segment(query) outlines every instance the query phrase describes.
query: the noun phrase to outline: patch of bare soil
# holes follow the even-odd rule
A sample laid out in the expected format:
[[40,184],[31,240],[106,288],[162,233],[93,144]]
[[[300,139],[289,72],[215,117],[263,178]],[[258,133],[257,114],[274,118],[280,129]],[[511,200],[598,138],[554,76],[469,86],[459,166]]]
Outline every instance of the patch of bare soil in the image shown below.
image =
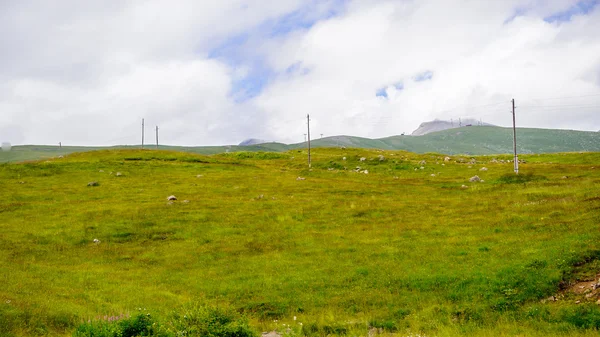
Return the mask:
[[544,302],[542,303],[560,301],[574,301],[576,304],[590,302],[594,302],[600,305],[600,274],[599,272],[593,280],[579,280],[569,285],[557,294],[541,301]]

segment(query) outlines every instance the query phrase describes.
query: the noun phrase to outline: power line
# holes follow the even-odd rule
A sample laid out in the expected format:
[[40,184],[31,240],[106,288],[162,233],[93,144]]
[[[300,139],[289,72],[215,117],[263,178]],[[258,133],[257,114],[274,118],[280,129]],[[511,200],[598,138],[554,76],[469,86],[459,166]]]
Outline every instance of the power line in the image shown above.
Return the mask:
[[592,97],[596,96],[600,96],[600,94],[585,94],[587,95],[571,96],[558,97],[544,98],[531,98],[531,100],[551,100],[562,99],[575,98]]

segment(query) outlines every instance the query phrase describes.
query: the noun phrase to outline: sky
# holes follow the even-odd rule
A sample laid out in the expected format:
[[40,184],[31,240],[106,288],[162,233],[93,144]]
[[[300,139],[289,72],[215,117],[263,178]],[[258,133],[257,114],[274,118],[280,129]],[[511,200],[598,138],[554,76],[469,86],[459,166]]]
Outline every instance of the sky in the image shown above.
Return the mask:
[[506,127],[512,126],[511,99],[515,99],[517,126],[598,131],[600,127],[600,0],[197,0],[91,1],[69,0],[0,0],[0,141],[18,144],[132,145],[141,143],[141,123],[144,118],[146,143],[154,143],[157,125],[161,144],[178,145],[231,145],[252,138],[289,143],[303,142],[309,113],[312,137],[344,135],[378,138],[412,132],[424,121],[471,118]]

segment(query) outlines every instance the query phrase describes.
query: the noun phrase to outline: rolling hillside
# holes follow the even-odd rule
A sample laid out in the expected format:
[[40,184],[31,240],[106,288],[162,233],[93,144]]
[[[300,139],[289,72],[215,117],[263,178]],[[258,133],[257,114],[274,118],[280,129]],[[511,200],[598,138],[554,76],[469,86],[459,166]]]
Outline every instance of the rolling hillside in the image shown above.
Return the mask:
[[[535,336],[597,336],[600,325],[600,252],[599,211],[600,153],[523,155],[522,175],[514,175],[508,156],[455,156],[361,149],[322,148],[314,150],[312,170],[306,169],[306,150],[277,153],[242,152],[207,156],[169,151],[141,150],[109,150],[82,153],[37,162],[0,164],[0,336],[209,336],[260,337],[262,332],[277,331],[281,337]],[[227,326],[229,319],[218,308],[244,316],[248,321]],[[191,333],[207,326],[219,333]],[[141,333],[120,333],[139,325]],[[220,324],[236,333],[224,334]],[[477,174],[481,181],[470,181]]]
[[[503,154],[513,153],[512,129],[492,126],[473,126],[445,130],[421,136],[395,136],[378,139],[372,139],[349,136],[334,136],[321,139],[316,139],[311,142],[312,147],[340,147],[374,149],[391,150],[404,150],[417,153],[465,154],[470,155]],[[543,153],[600,151],[600,132],[594,132],[567,130],[519,128],[517,134],[518,152],[522,154]],[[66,147],[60,148],[52,146],[15,146],[11,152],[0,152],[0,162],[12,162],[50,158],[75,152],[82,152],[103,149],[99,147]],[[200,146],[196,147],[160,146],[160,150],[174,150],[202,154],[213,154],[229,152],[249,151],[278,152],[306,148],[307,143],[285,144],[275,142],[246,146]],[[131,146],[127,147],[118,146],[111,149],[136,148]]]

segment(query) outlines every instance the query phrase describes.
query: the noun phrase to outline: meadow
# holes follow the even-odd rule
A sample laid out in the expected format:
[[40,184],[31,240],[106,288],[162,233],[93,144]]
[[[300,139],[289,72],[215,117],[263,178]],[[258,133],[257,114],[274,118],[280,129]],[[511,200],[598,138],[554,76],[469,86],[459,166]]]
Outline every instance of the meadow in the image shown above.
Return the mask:
[[[192,304],[229,310],[244,317],[255,334],[274,330],[285,336],[374,336],[596,336],[600,327],[599,291],[573,287],[577,282],[597,280],[600,269],[600,153],[563,153],[522,156],[520,175],[514,175],[510,156],[449,156],[432,153],[331,148],[313,150],[312,170],[307,167],[305,148],[286,152],[236,152],[208,156],[159,150],[106,150],[72,154],[33,162],[0,164],[0,336],[69,336],[85,322],[104,322],[145,311],[166,325]],[[483,182],[468,181],[477,174]]]

